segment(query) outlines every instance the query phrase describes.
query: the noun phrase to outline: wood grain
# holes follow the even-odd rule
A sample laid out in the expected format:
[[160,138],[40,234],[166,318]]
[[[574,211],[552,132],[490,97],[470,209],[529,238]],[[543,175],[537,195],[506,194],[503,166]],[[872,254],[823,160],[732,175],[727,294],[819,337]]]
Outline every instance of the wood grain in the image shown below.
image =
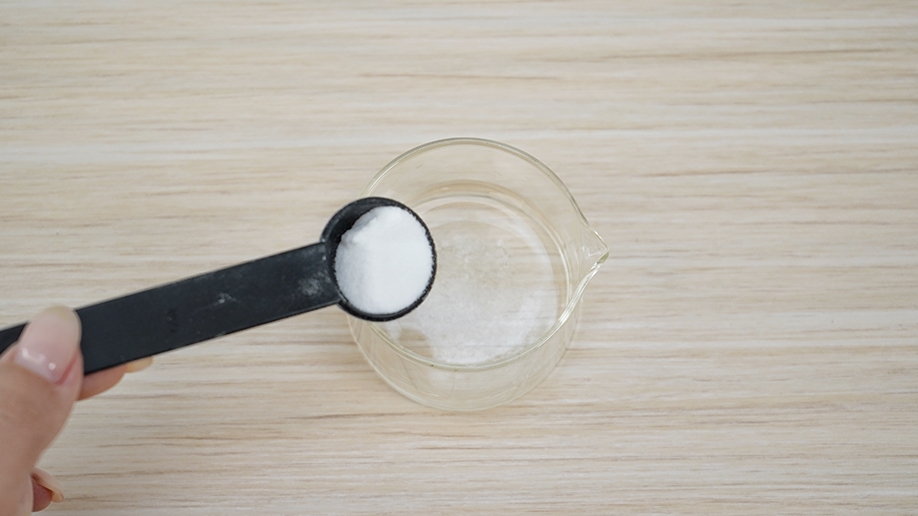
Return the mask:
[[41,465],[61,479],[67,499],[51,511],[71,515],[338,514],[912,514],[918,501],[918,4],[903,1],[721,2],[316,2],[3,2],[0,11],[0,326],[21,321],[51,303],[82,304],[312,242],[335,209],[352,199],[385,162],[417,144],[447,136],[481,136],[513,144],[541,158],[564,179],[613,253],[590,287],[576,340],[557,369],[534,391],[509,405],[479,413],[445,413],[412,403],[384,386],[352,344],[343,314],[332,308],[165,355],[105,395],[82,403]]

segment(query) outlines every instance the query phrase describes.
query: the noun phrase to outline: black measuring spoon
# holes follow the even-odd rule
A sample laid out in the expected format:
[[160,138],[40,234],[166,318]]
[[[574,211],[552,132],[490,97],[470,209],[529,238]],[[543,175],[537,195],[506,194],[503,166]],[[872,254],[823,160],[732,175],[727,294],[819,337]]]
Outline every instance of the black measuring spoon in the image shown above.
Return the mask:
[[[430,231],[417,214],[400,202],[380,197],[366,197],[346,205],[329,220],[318,243],[229,267],[77,309],[82,325],[81,348],[84,360],[84,374],[90,373],[335,304],[356,317],[373,321],[387,321],[403,316],[418,306],[430,291],[436,271],[436,253]],[[340,291],[335,274],[335,257],[341,238],[359,218],[373,209],[386,206],[398,207],[410,213],[424,228],[432,253],[433,269],[424,292],[410,305],[391,313],[368,313],[353,306]],[[0,330],[0,353],[17,341],[25,324]]]

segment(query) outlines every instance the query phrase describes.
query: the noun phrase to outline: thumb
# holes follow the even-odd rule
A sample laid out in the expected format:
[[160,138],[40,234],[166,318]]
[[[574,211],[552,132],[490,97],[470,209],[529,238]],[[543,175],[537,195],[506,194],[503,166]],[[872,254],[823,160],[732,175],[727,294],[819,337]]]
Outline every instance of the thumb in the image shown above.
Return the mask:
[[28,488],[28,498],[31,505],[30,473],[41,455],[61,430],[80,391],[82,380],[82,357],[79,351],[80,331],[79,317],[71,310],[60,306],[40,313],[25,327],[18,342],[0,357],[0,500],[22,500],[26,495],[22,492]]

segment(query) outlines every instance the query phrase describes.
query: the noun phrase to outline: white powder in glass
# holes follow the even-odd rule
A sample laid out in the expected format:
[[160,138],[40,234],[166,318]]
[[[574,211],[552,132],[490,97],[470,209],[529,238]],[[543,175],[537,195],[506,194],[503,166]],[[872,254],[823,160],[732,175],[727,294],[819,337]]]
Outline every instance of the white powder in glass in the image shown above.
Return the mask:
[[337,250],[335,262],[336,281],[343,295],[352,306],[364,312],[374,314],[391,314],[405,309],[422,296],[430,280],[434,265],[433,252],[424,228],[410,212],[395,206],[385,206],[372,209],[358,219],[351,229],[343,235]]
[[435,239],[437,247],[437,277],[430,294],[421,306],[406,316],[380,325],[388,335],[403,346],[425,357],[450,366],[481,366],[520,353],[545,335],[561,314],[567,299],[565,264],[551,237],[538,225],[498,200],[479,197],[458,199],[454,197],[434,200],[417,206]]

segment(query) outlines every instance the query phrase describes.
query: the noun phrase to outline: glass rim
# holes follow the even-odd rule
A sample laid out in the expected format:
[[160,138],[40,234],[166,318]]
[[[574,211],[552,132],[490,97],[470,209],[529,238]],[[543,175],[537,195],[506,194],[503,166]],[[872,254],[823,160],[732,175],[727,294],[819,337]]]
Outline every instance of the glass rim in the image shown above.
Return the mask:
[[361,192],[360,197],[372,195],[374,190],[393,168],[414,156],[444,147],[466,145],[488,147],[511,154],[529,163],[546,176],[565,197],[573,209],[581,225],[593,234],[598,241],[602,243],[605,251],[579,281],[564,309],[557,317],[553,325],[539,338],[520,351],[495,361],[477,365],[449,364],[431,359],[405,347],[393,339],[376,323],[368,321],[355,321],[352,316],[348,316],[352,323],[365,322],[374,333],[385,343],[397,353],[412,361],[431,367],[447,371],[484,371],[499,368],[522,359],[545,345],[571,318],[578,306],[586,286],[607,258],[609,251],[603,240],[589,223],[570,191],[560,178],[548,167],[532,155],[513,146],[492,140],[474,137],[456,137],[432,141],[412,148],[392,160],[378,172]]

